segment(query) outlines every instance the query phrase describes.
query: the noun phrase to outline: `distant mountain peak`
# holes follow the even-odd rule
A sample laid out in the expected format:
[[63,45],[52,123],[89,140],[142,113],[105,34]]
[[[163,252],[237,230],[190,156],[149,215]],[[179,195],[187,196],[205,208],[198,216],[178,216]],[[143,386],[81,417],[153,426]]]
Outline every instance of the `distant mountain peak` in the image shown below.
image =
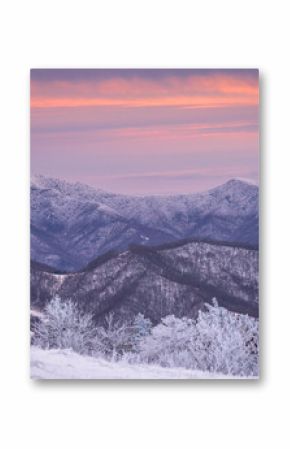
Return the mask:
[[101,194],[107,194],[107,192],[101,189],[96,188],[87,184],[76,181],[69,181],[59,178],[48,176],[41,174],[33,174],[31,177],[31,188],[48,189],[57,189],[63,192],[62,193],[75,191],[76,192],[83,192],[83,193],[87,192]]
[[258,184],[253,180],[247,178],[239,177],[235,177],[230,179],[224,184],[245,184],[254,186],[258,187]]
[[207,192],[204,192],[205,196],[207,193],[214,194],[212,193],[224,194],[228,192],[228,193],[232,193],[239,196],[240,194],[242,195],[248,192],[252,192],[256,193],[257,192],[259,187],[258,186],[254,181],[248,180],[244,178],[232,178],[220,185],[211,189]]

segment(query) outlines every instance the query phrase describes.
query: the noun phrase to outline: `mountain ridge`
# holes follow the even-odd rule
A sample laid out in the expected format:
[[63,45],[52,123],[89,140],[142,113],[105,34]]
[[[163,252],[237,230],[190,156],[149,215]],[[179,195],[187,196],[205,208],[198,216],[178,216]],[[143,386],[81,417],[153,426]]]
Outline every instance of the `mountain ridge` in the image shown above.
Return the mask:
[[60,270],[78,270],[97,257],[112,250],[125,250],[132,244],[154,246],[190,238],[244,243],[258,245],[258,187],[244,181],[232,179],[222,185],[205,192],[192,194],[135,196],[114,194],[79,183],[74,183],[42,176],[33,176],[31,186],[31,256],[38,262],[54,266]]
[[97,322],[112,310],[119,320],[142,313],[154,322],[159,322],[162,317],[172,313],[178,316],[196,316],[199,310],[203,309],[206,302],[211,302],[212,298],[216,297],[220,305],[239,313],[246,313],[253,316],[258,316],[258,251],[253,249],[240,248],[233,245],[219,245],[202,242],[192,242],[173,248],[159,249],[136,245],[127,251],[105,258],[99,263],[94,264],[81,271],[73,273],[54,273],[50,271],[43,271],[44,267],[39,264],[31,263],[31,307],[42,309],[56,293],[63,299],[71,299],[77,302],[82,310],[92,312]]

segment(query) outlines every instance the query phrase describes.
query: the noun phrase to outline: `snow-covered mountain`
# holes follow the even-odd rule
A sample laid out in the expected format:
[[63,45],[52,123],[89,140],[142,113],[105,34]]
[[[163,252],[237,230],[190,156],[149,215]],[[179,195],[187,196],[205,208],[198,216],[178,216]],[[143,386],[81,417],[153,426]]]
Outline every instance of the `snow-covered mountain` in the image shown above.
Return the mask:
[[63,299],[73,299],[83,311],[93,313],[96,320],[101,320],[108,312],[113,311],[117,317],[127,319],[141,313],[156,323],[163,317],[172,314],[178,317],[196,317],[198,311],[204,308],[205,302],[210,302],[214,296],[220,305],[230,310],[254,316],[258,316],[258,251],[252,248],[235,246],[231,244],[221,244],[198,241],[184,244],[171,244],[158,247],[133,246],[127,251],[116,254],[109,253],[104,257],[100,257],[88,265],[86,269],[73,273],[62,274],[53,272],[49,267],[33,262],[31,268],[31,308],[41,311],[54,295],[58,294]]
[[44,263],[62,270],[78,270],[90,261],[110,250],[126,250],[130,244],[155,245],[191,238],[211,239],[216,241],[237,242],[258,245],[258,187],[246,181],[233,179],[222,185],[203,193],[182,195],[136,196],[113,194],[78,183],[69,183],[58,179],[36,176],[31,180],[31,258],[38,262]]

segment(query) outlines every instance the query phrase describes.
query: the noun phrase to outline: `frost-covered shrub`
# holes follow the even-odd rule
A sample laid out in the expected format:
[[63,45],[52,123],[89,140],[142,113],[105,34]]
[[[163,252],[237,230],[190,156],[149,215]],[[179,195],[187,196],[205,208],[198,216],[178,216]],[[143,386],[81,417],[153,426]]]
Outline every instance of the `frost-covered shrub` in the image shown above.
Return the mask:
[[134,320],[132,325],[133,333],[133,345],[132,349],[135,353],[136,352],[140,351],[140,345],[144,339],[145,337],[149,335],[152,329],[152,323],[150,319],[144,317],[144,315],[140,313],[138,313]]
[[154,327],[149,335],[143,339],[140,345],[139,361],[145,363],[154,363],[169,367],[177,366],[194,369],[237,375],[258,375],[258,320],[247,315],[243,315],[231,312],[221,306],[220,308],[215,300],[213,305],[207,305],[207,311],[200,311],[197,320],[193,320],[186,318],[178,318],[171,316],[164,317],[161,323]]
[[133,321],[117,320],[111,312],[107,315],[103,326],[96,326],[91,315],[82,313],[72,301],[62,301],[59,297],[55,297],[46,307],[42,319],[34,324],[32,343],[45,349],[58,348],[70,348],[76,352],[83,354],[88,354],[113,360],[125,360],[131,363],[151,363],[167,367],[177,367],[245,376],[258,375],[258,358],[259,354],[258,339],[258,319],[232,312],[219,306],[214,299],[213,305],[206,305],[207,311],[200,311],[196,320],[185,318],[180,318],[170,315],[162,319],[161,323],[153,327],[151,321],[139,313]]
[[115,360],[119,359],[127,353],[128,356],[139,351],[140,342],[145,336],[149,334],[152,324],[150,320],[145,318],[142,314],[138,314],[133,321],[124,322],[115,318],[113,312],[107,315],[103,326],[98,326],[93,322],[92,315],[87,313],[82,313],[78,308],[76,304],[69,300],[63,301],[57,295],[45,308],[42,318],[33,324],[32,343],[45,349],[64,348],[69,348],[81,354],[91,354],[97,356]]
[[95,355],[101,355],[114,360],[118,359],[126,353],[131,351],[134,345],[134,330],[132,324],[115,319],[114,314],[110,312],[106,317],[104,326],[97,327],[96,332],[96,336],[93,343]]
[[96,334],[93,345],[95,354],[101,355],[114,360],[122,358],[126,358],[128,360],[133,360],[133,354],[140,351],[140,343],[150,332],[152,325],[151,321],[139,313],[133,321],[121,321],[115,318],[113,313],[109,313],[106,317],[104,326],[97,327]]
[[192,339],[189,347],[192,354],[192,367],[197,369],[236,375],[258,375],[258,320],[249,316],[231,312],[221,306],[220,308],[215,300],[213,306],[207,305],[208,312],[200,311],[195,327],[194,338]]
[[184,366],[188,365],[187,360],[189,356],[188,348],[194,332],[194,324],[193,320],[186,318],[178,319],[174,315],[170,315],[162,319],[161,323],[154,327],[151,333],[140,342],[140,360],[143,362],[160,364],[162,366]]
[[95,339],[96,329],[90,314],[81,313],[75,304],[71,300],[63,301],[57,296],[50,301],[46,307],[42,318],[33,326],[33,332],[32,343],[45,349],[60,348],[69,348],[81,354],[87,354],[92,352],[94,337]]

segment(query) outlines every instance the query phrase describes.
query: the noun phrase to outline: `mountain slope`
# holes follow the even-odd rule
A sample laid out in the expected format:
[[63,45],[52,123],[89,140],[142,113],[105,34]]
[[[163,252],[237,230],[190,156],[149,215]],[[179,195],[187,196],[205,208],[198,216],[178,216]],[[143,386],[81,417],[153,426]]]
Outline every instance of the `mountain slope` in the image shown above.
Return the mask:
[[31,304],[33,308],[41,310],[54,294],[59,294],[62,299],[69,298],[75,300],[83,310],[93,313],[96,320],[101,320],[108,312],[113,311],[118,318],[127,318],[140,312],[157,324],[162,317],[171,314],[180,317],[184,316],[195,317],[200,309],[204,309],[204,303],[211,301],[215,296],[220,304],[230,310],[258,316],[258,251],[248,247],[239,247],[229,244],[218,244],[210,242],[194,241],[188,243],[165,245],[156,248],[134,245],[127,251],[119,253],[110,253],[89,264],[86,269],[73,273],[53,273],[51,269],[33,262],[31,266]]
[[79,269],[98,256],[112,250],[125,251],[130,244],[155,245],[193,237],[258,245],[258,187],[240,180],[232,180],[223,185],[204,193],[172,196],[133,196],[113,194],[77,183],[73,184],[59,180],[36,175],[31,181],[31,258],[36,261],[50,265],[62,270],[75,270]]

